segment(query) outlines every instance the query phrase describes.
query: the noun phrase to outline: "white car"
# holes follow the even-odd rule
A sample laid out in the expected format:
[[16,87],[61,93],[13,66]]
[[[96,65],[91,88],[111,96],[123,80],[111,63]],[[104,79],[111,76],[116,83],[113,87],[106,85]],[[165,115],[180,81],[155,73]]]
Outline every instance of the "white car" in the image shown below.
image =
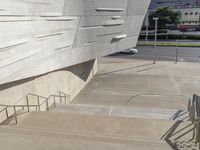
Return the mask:
[[133,54],[137,54],[138,52],[138,50],[134,48],[130,48],[132,49],[128,49],[120,52],[121,53],[127,53],[133,55]]

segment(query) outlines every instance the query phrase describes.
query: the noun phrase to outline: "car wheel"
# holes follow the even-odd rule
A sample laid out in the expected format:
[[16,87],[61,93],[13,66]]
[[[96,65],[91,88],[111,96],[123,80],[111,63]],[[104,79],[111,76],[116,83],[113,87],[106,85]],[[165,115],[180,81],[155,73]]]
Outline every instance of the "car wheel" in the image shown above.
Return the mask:
[[129,54],[132,55],[134,54],[133,51],[130,51]]

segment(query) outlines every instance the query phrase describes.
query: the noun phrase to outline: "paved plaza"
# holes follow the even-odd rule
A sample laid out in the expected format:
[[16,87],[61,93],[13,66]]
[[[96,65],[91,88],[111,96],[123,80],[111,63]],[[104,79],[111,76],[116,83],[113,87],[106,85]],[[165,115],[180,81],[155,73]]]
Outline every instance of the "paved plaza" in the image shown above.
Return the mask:
[[74,103],[102,105],[127,106],[137,107],[142,108],[177,109],[181,110],[186,109],[188,100],[192,95],[193,93],[200,94],[200,65],[197,63],[183,62],[176,64],[174,62],[166,61],[160,61],[155,64],[151,61],[139,60],[132,59],[122,55],[119,57],[112,56],[101,58],[99,59],[98,63],[98,74],[94,78],[75,99]]

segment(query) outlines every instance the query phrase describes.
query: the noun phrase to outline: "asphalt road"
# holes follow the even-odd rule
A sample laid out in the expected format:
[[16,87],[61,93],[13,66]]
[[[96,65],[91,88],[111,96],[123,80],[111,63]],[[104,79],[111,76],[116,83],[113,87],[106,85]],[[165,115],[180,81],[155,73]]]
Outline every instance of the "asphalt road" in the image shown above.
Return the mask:
[[[112,56],[118,57],[122,57],[132,59],[130,58],[138,59],[153,60],[155,59],[159,61],[176,61],[176,57],[177,51],[176,47],[157,47],[156,49],[152,47],[137,47],[138,51],[138,53],[134,55],[130,55],[125,53],[119,54],[115,54]],[[200,62],[200,48],[193,48],[183,47],[179,47],[178,52],[178,61],[187,62]]]

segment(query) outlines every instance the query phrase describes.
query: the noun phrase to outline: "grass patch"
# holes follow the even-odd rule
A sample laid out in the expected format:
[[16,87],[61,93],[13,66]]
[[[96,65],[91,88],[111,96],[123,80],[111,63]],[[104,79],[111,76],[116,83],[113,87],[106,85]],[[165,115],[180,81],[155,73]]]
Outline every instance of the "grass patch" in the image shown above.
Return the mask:
[[[200,47],[200,43],[178,43],[178,46],[181,47]],[[176,42],[157,42],[157,46],[163,46],[176,47],[176,45],[177,47]],[[138,45],[141,46],[154,46],[155,44],[155,42],[147,42],[143,41],[141,42],[142,41],[138,42]]]

